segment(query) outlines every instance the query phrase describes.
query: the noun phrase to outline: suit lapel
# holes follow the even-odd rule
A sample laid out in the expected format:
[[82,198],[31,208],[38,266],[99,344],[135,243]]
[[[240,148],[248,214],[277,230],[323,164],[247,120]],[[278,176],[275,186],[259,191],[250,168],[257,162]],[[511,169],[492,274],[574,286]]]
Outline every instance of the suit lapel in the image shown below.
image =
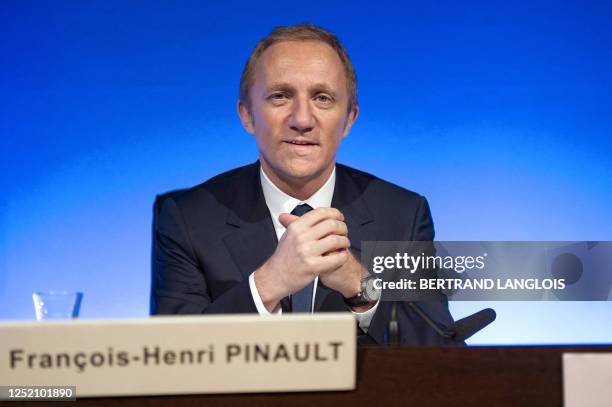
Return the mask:
[[249,168],[242,179],[225,222],[233,229],[223,240],[236,265],[245,278],[264,263],[274,252],[277,245],[277,239],[271,217],[262,192],[259,171],[259,164],[255,163]]
[[[344,215],[348,230],[348,236],[351,242],[351,248],[354,255],[360,257],[361,253],[361,241],[376,240],[374,228],[374,218],[363,199],[363,186],[358,185],[355,180],[351,177],[350,170],[343,165],[337,164],[336,169],[336,178],[333,197],[331,206],[341,211]],[[331,290],[319,282],[315,300],[314,311],[342,310],[347,308],[344,305],[340,294]],[[340,298],[332,299],[327,298],[332,293]],[[340,309],[328,309],[330,306],[334,308],[340,305]]]

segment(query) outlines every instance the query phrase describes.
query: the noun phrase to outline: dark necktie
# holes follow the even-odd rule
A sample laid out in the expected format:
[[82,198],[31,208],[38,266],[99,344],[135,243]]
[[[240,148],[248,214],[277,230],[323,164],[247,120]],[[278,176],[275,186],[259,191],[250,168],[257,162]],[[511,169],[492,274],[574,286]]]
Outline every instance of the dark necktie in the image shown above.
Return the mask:
[[[293,313],[299,312],[303,312],[310,313],[312,309],[312,299],[314,287],[314,281],[313,281],[297,292],[291,296],[291,308]],[[314,209],[307,204],[301,204],[296,206],[291,213],[292,215],[301,216],[306,213]]]

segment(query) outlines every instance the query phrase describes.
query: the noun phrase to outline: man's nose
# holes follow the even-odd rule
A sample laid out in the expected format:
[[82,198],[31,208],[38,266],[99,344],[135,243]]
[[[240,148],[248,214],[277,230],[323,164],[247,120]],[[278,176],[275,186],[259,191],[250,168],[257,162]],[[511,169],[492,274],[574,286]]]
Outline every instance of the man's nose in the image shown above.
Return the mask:
[[305,133],[311,131],[314,127],[315,120],[311,104],[310,106],[309,100],[301,100],[296,98],[293,103],[289,125],[291,129],[300,133]]

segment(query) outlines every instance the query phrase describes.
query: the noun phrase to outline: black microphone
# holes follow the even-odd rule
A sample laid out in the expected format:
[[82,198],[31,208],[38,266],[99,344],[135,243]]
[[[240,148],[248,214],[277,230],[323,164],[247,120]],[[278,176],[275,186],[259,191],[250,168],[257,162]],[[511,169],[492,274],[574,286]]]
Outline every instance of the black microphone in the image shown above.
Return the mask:
[[[494,310],[489,307],[458,321],[451,327],[444,327],[437,323],[415,303],[412,301],[406,301],[406,304],[439,335],[444,338],[459,341],[464,341],[488,325],[496,319],[496,314]],[[393,321],[393,308],[392,311],[392,318],[389,324],[389,332],[391,335],[393,323],[395,326],[395,332],[397,332],[397,320]]]
[[397,302],[394,301],[392,304],[390,319],[388,326],[388,346],[399,346],[399,330],[397,318]]
[[443,337],[448,339],[452,339],[456,336],[456,332],[451,328],[446,327],[442,328],[426,313],[415,303],[412,301],[406,301],[406,304],[422,319],[439,335]]
[[453,329],[454,333],[453,339],[459,341],[467,339],[488,325],[496,319],[496,314],[494,310],[490,308],[486,308],[474,314],[464,318],[456,322]]

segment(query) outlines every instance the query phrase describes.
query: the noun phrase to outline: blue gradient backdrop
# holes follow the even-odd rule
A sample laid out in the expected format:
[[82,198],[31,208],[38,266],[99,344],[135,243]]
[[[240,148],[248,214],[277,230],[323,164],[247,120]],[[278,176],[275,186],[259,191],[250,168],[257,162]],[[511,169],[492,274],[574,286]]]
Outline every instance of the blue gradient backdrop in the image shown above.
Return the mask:
[[[151,207],[156,193],[199,183],[220,172],[256,160],[255,142],[242,130],[235,112],[239,78],[244,62],[257,41],[275,26],[309,21],[331,29],[344,41],[358,72],[361,115],[353,131],[342,145],[337,159],[423,194],[430,200],[439,240],[612,240],[612,5],[608,2],[490,2],[343,2],[311,1],[302,3],[149,1],[3,1],[0,5],[0,174],[0,319],[33,319],[32,291],[39,289],[71,289],[85,291],[82,317],[145,317],[148,311]],[[612,303],[497,303],[498,322],[472,339],[472,343],[529,343],[612,342]],[[461,317],[487,304],[452,303],[454,317]]]

